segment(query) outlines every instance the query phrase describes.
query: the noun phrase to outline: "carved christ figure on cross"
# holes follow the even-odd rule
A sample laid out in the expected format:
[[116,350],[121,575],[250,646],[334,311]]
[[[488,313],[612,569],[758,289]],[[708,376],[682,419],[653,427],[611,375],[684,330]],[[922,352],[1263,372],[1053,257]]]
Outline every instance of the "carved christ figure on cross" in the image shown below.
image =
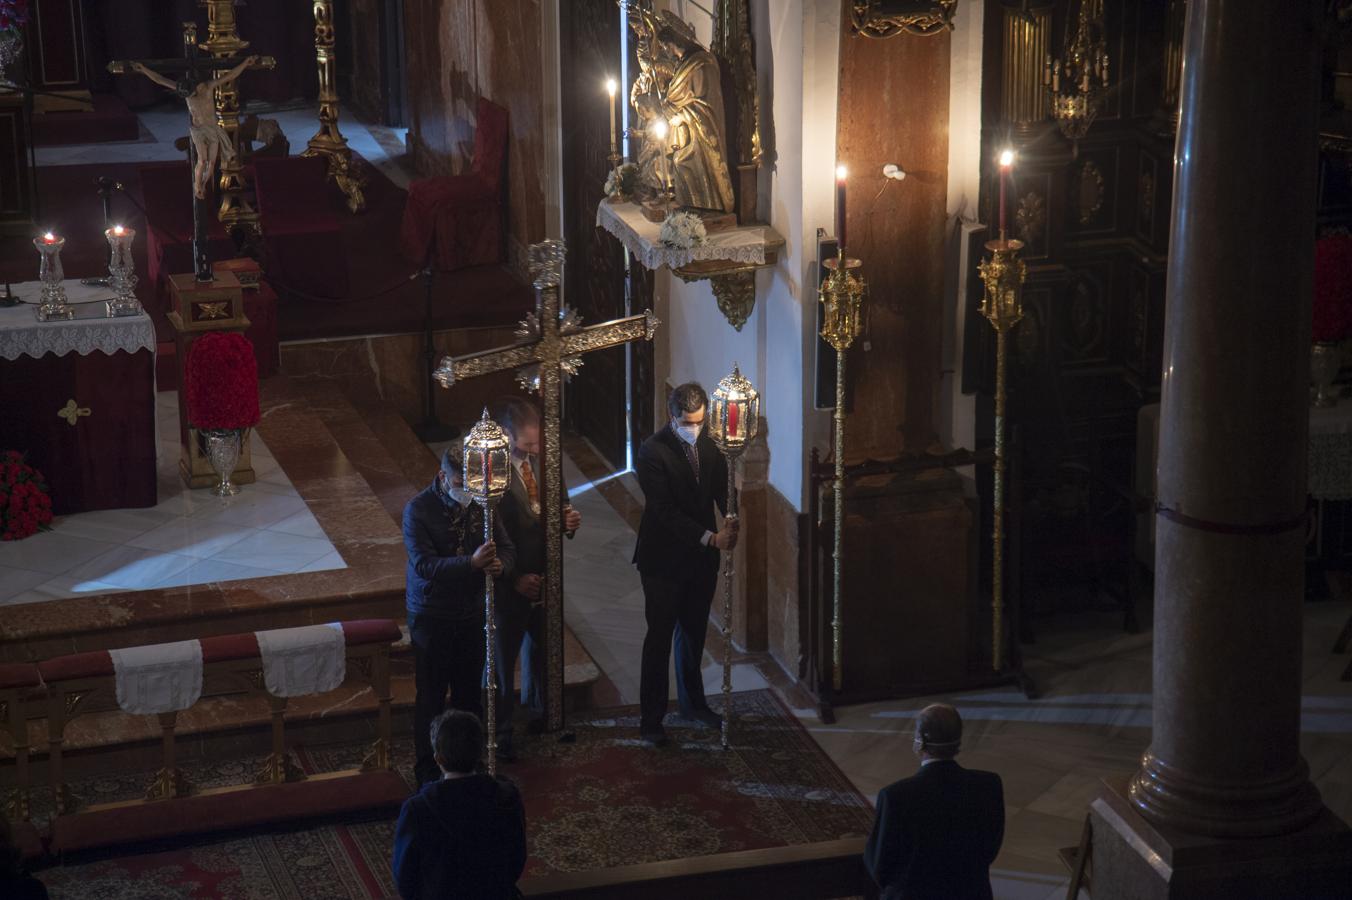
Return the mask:
[[259,56],[249,56],[233,68],[210,80],[200,81],[192,70],[186,71],[180,80],[175,81],[139,62],[130,62],[128,66],[154,83],[173,91],[186,103],[190,116],[190,137],[195,154],[194,181],[194,194],[197,199],[205,199],[212,175],[220,159],[234,160],[235,150],[229,135],[221,126],[216,118],[213,95],[216,88],[236,79],[247,69],[259,62]]

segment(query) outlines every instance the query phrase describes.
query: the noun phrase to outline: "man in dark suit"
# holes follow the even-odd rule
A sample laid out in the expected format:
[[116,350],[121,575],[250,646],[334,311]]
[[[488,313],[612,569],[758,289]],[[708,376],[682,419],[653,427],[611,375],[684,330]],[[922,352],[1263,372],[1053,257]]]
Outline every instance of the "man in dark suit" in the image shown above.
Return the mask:
[[875,825],[865,848],[864,863],[882,891],[883,900],[992,900],[989,870],[1001,846],[1004,829],[1003,783],[996,773],[965,769],[954,760],[960,747],[962,724],[957,709],[947,704],[933,704],[922,710],[916,721],[913,749],[922,761],[919,773],[884,788],[878,795]]
[[667,742],[663,724],[668,702],[668,668],[674,639],[679,714],[710,728],[720,728],[721,720],[707,705],[700,669],[710,609],[717,581],[720,551],[735,548],[738,535],[736,519],[725,519],[721,530],[716,523],[715,508],[726,511],[727,464],[703,429],[708,397],[700,384],[688,383],[675,388],[668,399],[669,424],[643,443],[635,466],[645,500],[634,557],[644,590],[647,629],[642,652],[640,695],[641,713],[640,738],[657,747]]
[[415,703],[414,718],[415,774],[422,785],[439,777],[428,730],[434,717],[444,711],[449,688],[452,708],[479,715],[485,658],[484,635],[484,573],[509,579],[514,567],[515,549],[501,522],[494,522],[494,540],[484,542],[484,511],[463,489],[461,448],[454,444],[444,455],[435,481],[409,501],[403,513],[403,533],[408,559],[406,571],[406,608],[410,635],[415,657]]
[[[516,702],[514,675],[519,653],[522,661],[521,702],[529,711],[529,729],[536,734],[544,729],[545,632],[543,598],[546,545],[540,493],[543,477],[539,463],[540,441],[540,414],[534,405],[521,397],[507,397],[496,403],[492,415],[511,439],[512,483],[497,509],[497,516],[515,546],[516,556],[513,579],[506,580],[494,599],[497,616],[497,753],[500,762],[514,762],[513,724]],[[566,503],[563,507],[563,531],[570,537],[581,526],[582,516]]]
[[452,709],[435,718],[430,728],[441,777],[404,802],[396,828],[392,867],[400,897],[404,900],[504,900],[518,896],[515,887],[527,860],[524,808],[518,789],[507,779],[482,773],[483,730],[476,716]]

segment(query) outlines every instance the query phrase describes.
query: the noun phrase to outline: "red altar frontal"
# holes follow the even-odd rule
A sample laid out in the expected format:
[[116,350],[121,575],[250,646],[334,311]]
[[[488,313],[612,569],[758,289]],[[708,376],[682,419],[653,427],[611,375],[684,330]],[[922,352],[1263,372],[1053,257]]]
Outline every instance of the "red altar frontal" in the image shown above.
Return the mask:
[[153,322],[146,315],[106,318],[101,301],[108,289],[89,288],[70,281],[65,285],[79,317],[69,321],[39,323],[33,314],[41,285],[35,282],[13,286],[13,294],[28,303],[0,310],[0,449],[21,451],[47,479],[55,515],[102,509],[155,506],[157,499]]

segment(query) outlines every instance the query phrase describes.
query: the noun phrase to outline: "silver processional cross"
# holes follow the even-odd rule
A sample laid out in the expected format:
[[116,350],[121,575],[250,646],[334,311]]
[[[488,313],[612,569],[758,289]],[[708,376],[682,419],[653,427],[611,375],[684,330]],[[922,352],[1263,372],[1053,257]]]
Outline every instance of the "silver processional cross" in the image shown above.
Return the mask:
[[659,323],[652,311],[591,326],[581,327],[577,313],[560,306],[560,286],[566,249],[562,240],[548,240],[530,247],[530,258],[537,298],[536,310],[516,330],[521,341],[513,346],[457,357],[444,357],[433,376],[445,388],[468,379],[516,367],[518,383],[541,396],[543,428],[542,492],[546,545],[546,568],[543,587],[546,637],[546,720],[549,731],[562,730],[564,710],[562,508],[561,408],[563,375],[576,373],[584,353],[618,346],[637,340],[652,340]]

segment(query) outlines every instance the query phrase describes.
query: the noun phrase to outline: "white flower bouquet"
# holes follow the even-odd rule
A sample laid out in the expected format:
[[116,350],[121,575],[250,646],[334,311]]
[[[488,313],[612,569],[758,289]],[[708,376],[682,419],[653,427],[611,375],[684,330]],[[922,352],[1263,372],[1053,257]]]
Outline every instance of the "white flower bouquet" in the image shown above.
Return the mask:
[[667,247],[677,249],[687,249],[705,244],[707,240],[707,232],[703,221],[697,216],[689,212],[677,211],[669,214],[662,223],[659,234],[659,242]]
[[637,165],[633,163],[625,163],[614,168],[608,175],[604,184],[604,191],[610,199],[621,200],[632,196],[637,185],[638,171]]

